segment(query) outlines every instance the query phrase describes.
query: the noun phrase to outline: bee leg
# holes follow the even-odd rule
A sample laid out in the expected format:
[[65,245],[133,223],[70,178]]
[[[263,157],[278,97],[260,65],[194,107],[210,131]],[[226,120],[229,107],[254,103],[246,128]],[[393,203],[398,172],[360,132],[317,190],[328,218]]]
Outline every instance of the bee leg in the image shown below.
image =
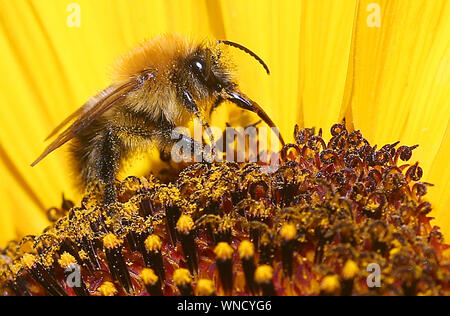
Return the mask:
[[168,130],[166,133],[166,139],[167,143],[174,145],[176,144],[181,147],[190,149],[190,153],[194,156],[200,154],[202,158],[201,162],[211,163],[214,157],[207,151],[205,151],[201,143],[198,142],[192,138],[181,133],[179,133],[173,130]]
[[114,183],[109,183],[109,182],[105,184],[104,191],[104,204],[107,205],[117,202],[117,197],[116,195]]
[[121,146],[120,141],[113,131],[107,131],[101,148],[101,155],[98,164],[99,168],[98,173],[100,181],[104,184],[104,204],[107,205],[117,202],[117,197],[115,185],[115,178],[118,172],[121,155]]
[[163,148],[159,151],[161,161],[165,162],[167,162],[165,163],[170,162],[170,154],[166,149],[165,147]]
[[[214,136],[210,127],[208,123],[205,119],[194,100],[190,93],[186,90],[182,89],[181,92],[181,97],[186,108],[192,112],[202,123],[204,125],[209,138],[210,138],[211,143],[214,144]],[[216,101],[217,105],[213,105],[215,106],[219,106],[222,101]],[[212,152],[213,156],[215,154],[214,149],[214,145],[212,148]]]

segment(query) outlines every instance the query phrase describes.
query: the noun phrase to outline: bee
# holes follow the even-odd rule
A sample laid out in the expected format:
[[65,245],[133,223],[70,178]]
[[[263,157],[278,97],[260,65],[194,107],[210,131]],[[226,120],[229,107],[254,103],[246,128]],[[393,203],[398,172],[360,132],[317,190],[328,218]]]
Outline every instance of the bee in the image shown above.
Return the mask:
[[[138,150],[143,150],[153,143],[159,148],[179,142],[192,149],[202,146],[188,136],[180,135],[174,138],[172,133],[175,127],[184,125],[196,117],[200,119],[212,141],[212,135],[204,115],[211,112],[225,101],[230,101],[239,107],[254,112],[270,127],[275,127],[274,123],[259,105],[240,91],[233,72],[221,49],[225,45],[237,48],[251,55],[270,73],[266,64],[254,53],[240,44],[223,40],[212,42],[197,42],[186,39],[179,35],[163,35],[144,42],[126,54],[120,59],[114,72],[111,85],[93,97],[56,127],[47,139],[59,134],[54,140],[32,164],[34,166],[52,152],[69,141],[72,143],[71,156],[83,187],[94,181],[99,183],[103,191],[103,201],[106,206],[117,201],[117,197],[114,182],[122,162],[130,154]],[[285,145],[281,135],[279,135],[280,142]]]

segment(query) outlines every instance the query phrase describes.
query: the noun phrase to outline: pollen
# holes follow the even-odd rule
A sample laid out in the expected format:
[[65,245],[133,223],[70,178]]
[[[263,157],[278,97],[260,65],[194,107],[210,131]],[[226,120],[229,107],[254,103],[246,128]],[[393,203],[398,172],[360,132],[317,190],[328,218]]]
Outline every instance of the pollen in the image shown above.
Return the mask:
[[284,224],[281,229],[280,232],[281,237],[286,241],[288,241],[294,239],[296,235],[297,231],[297,230],[294,224]]
[[194,222],[191,216],[187,215],[181,215],[177,222],[176,227],[178,232],[185,234],[188,234],[192,230],[194,226]]
[[252,243],[248,240],[243,240],[240,244],[238,248],[239,255],[241,259],[248,259],[254,256],[255,250],[253,243]]
[[336,275],[330,275],[324,277],[320,285],[320,289],[325,292],[328,293],[332,293],[336,291],[340,288],[340,284],[339,277]]
[[16,264],[12,264],[11,267],[11,271],[15,274],[19,273],[20,269],[22,268],[22,264],[20,263],[14,263]]
[[112,282],[106,281],[98,288],[98,291],[101,296],[113,296],[117,295],[118,292],[115,286]]
[[214,282],[208,279],[200,279],[197,284],[197,294],[200,296],[209,296],[213,295],[215,291]]
[[153,270],[148,268],[144,268],[139,275],[144,284],[148,285],[152,285],[156,284],[158,280],[158,276],[155,274]]
[[401,252],[401,248],[399,247],[397,247],[390,250],[390,256],[392,257]]
[[30,269],[32,269],[35,265],[36,261],[36,257],[34,255],[30,254],[25,254],[22,258],[22,260],[21,261],[24,266]]
[[78,253],[79,257],[83,260],[87,260],[88,259],[88,255],[87,254],[84,250],[80,250]]
[[117,247],[121,245],[123,241],[116,236],[112,233],[107,233],[103,238],[103,243],[104,247],[108,249],[112,249]]
[[64,252],[61,256],[58,262],[61,267],[65,269],[73,265],[74,264],[76,264],[76,261],[74,257],[68,253],[66,252]]
[[191,275],[188,269],[180,268],[174,271],[173,278],[174,284],[178,286],[182,286],[188,284],[190,284],[192,281]]
[[254,275],[255,281],[259,284],[261,284],[269,282],[273,279],[273,269],[271,266],[267,265],[262,265],[258,267],[257,268],[255,272],[255,277]]
[[221,260],[227,260],[231,259],[234,251],[233,249],[228,243],[224,242],[221,242],[215,247],[214,252],[216,254],[216,258],[217,258]]
[[345,279],[353,279],[359,272],[360,271],[358,265],[352,260],[348,260],[345,264],[343,269],[342,272],[342,277]]
[[147,251],[151,251],[153,252],[157,251],[160,251],[162,246],[162,242],[159,236],[152,234],[153,235],[149,235],[145,241],[145,247]]

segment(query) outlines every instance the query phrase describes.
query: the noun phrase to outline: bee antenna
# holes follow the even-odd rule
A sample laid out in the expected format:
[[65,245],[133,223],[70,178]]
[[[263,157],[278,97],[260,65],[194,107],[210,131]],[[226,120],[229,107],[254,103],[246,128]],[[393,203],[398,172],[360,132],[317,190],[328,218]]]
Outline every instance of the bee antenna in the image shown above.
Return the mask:
[[237,43],[225,40],[218,40],[217,42],[218,44],[223,43],[223,44],[237,48],[245,52],[250,55],[254,58],[263,66],[267,73],[268,74],[270,74],[270,71],[266,63],[257,55],[249,49]]

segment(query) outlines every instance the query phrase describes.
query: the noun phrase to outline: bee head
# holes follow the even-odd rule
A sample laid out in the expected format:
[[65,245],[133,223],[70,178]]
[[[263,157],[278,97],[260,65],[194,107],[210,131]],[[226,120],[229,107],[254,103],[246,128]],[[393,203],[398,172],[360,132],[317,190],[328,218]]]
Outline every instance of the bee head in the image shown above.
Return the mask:
[[202,45],[190,56],[186,60],[187,66],[196,90],[203,91],[205,95],[212,95],[220,93],[224,89],[229,89],[236,85],[233,80],[229,64],[225,61],[220,50],[212,48]]
[[[244,109],[254,112],[266,123],[271,127],[275,127],[274,123],[261,107],[239,90],[238,85],[234,79],[232,68],[226,57],[223,56],[221,46],[225,45],[240,49],[254,58],[262,65],[268,74],[270,74],[268,67],[261,58],[247,48],[239,44],[228,41],[217,41],[215,45],[211,46],[207,45],[200,45],[194,52],[184,59],[184,65],[180,68],[188,71],[188,79],[185,71],[184,76],[183,85],[178,90],[183,103],[188,110],[199,114],[199,109],[196,104],[214,103],[210,109],[211,112],[224,101],[229,101]],[[282,144],[284,145],[283,139],[279,136]]]
[[212,47],[205,45],[200,45],[196,51],[187,60],[187,66],[195,80],[202,86],[198,88],[205,88],[212,92],[222,92],[223,89],[230,90],[236,88],[237,84],[233,81],[231,68],[230,64],[222,54],[221,46],[225,45],[237,48],[245,52],[257,60],[264,68],[269,75],[270,73],[269,68],[261,58],[247,48],[239,44],[229,41],[220,40]]

